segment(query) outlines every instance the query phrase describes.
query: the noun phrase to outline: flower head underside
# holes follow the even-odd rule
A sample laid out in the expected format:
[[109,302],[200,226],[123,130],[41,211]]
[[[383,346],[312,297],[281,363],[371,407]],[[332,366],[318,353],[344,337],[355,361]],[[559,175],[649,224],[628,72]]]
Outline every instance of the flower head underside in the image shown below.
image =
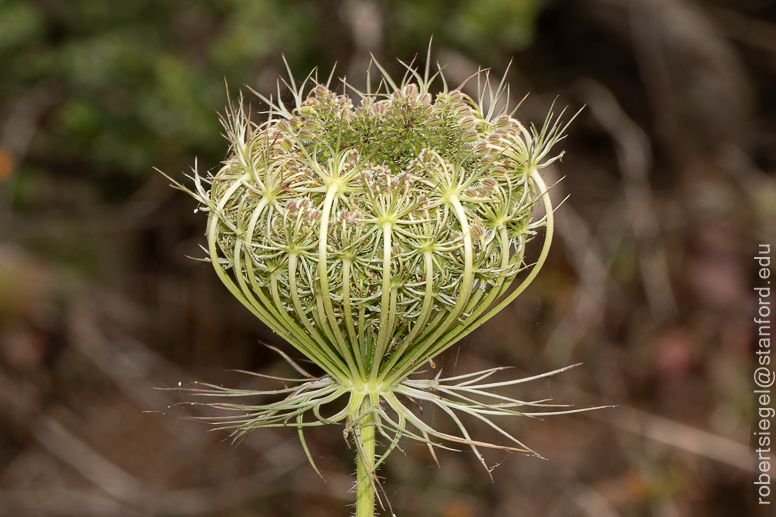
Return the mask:
[[[539,129],[519,123],[509,105],[509,92],[504,82],[492,89],[486,76],[477,99],[447,85],[441,70],[431,76],[428,65],[423,74],[409,66],[402,82],[395,82],[378,63],[380,86],[376,91],[359,91],[343,81],[341,94],[309,75],[300,85],[290,76],[285,93],[279,87],[276,99],[258,95],[270,107],[265,122],[254,122],[242,102],[231,106],[222,121],[231,151],[217,174],[202,177],[194,170],[194,189],[175,184],[196,198],[207,215],[208,258],[222,282],[244,306],[326,373],[318,378],[307,374],[298,386],[274,392],[240,392],[210,385],[194,391],[207,396],[284,395],[284,399],[264,405],[218,404],[240,415],[211,417],[241,436],[259,427],[290,425],[303,427],[342,422],[360,450],[365,422],[387,440],[385,453],[371,466],[372,473],[403,436],[440,447],[440,440],[467,444],[473,448],[492,445],[471,439],[457,412],[485,422],[510,440],[509,450],[529,450],[491,421],[492,416],[525,414],[525,406],[543,406],[491,393],[491,389],[525,381],[487,382],[496,369],[446,379],[412,380],[408,375],[488,320],[517,296],[533,279],[546,258],[552,234],[552,206],[539,170],[558,158],[549,154],[566,129],[551,113]],[[456,423],[461,435],[442,434],[413,414],[406,400],[434,403]],[[543,229],[544,244],[538,260],[530,266],[525,261],[526,245]],[[345,407],[331,417],[321,414],[322,406],[347,396]]]

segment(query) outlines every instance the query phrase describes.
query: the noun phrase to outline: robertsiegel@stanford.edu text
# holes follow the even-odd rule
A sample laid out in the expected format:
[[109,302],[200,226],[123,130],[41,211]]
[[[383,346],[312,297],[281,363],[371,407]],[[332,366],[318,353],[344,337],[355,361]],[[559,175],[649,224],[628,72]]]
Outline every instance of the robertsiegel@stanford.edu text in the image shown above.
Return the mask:
[[771,487],[771,421],[776,414],[776,410],[771,406],[771,389],[776,379],[776,374],[771,359],[771,347],[770,262],[770,244],[760,244],[754,259],[758,266],[757,273],[757,284],[754,288],[757,300],[755,317],[757,348],[756,346],[757,364],[754,373],[757,418],[754,430],[756,448],[757,478],[754,482],[758,495],[758,503],[762,505],[770,505]]

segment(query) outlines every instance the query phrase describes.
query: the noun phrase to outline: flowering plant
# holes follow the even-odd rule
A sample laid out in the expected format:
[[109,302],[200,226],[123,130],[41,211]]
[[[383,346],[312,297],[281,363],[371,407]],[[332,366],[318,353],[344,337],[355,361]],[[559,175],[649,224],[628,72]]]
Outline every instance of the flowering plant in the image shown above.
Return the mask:
[[[343,81],[343,93],[336,93],[311,74],[298,86],[289,69],[287,104],[279,85],[276,99],[257,94],[269,107],[267,121],[254,123],[242,103],[231,105],[222,121],[230,147],[229,156],[215,175],[204,177],[193,171],[194,189],[175,183],[195,198],[207,215],[208,258],[225,287],[249,310],[326,373],[316,378],[288,358],[304,379],[283,379],[296,385],[277,391],[244,391],[209,385],[195,391],[200,395],[226,397],[284,395],[283,400],[257,405],[219,403],[218,408],[238,411],[238,416],[209,417],[234,431],[237,439],[260,427],[295,426],[311,465],[315,466],[302,434],[305,427],[342,422],[357,451],[357,517],[374,515],[376,469],[404,438],[416,440],[433,449],[450,442],[468,445],[485,466],[479,447],[533,452],[491,420],[499,415],[532,415],[531,406],[546,406],[497,394],[490,390],[558,373],[502,382],[487,381],[499,368],[447,378],[413,379],[410,374],[480,326],[517,297],[536,276],[548,253],[553,229],[552,206],[539,170],[560,157],[549,155],[566,128],[550,113],[540,129],[526,127],[514,118],[505,81],[492,89],[486,72],[478,73],[479,95],[476,99],[448,86],[441,69],[431,76],[428,63],[423,74],[410,65],[399,84],[377,63],[381,86],[361,92]],[[439,408],[454,421],[461,434],[441,433],[409,409],[407,400],[424,401]],[[482,421],[509,440],[509,446],[474,441],[459,414]],[[544,226],[544,243],[539,257],[531,267],[525,264],[526,245]],[[345,407],[333,415],[323,415],[320,408],[345,396]],[[375,442],[380,437],[386,441],[384,451],[376,455]],[[544,216],[534,219],[537,203],[544,204]],[[523,270],[530,270],[516,288],[511,287]],[[432,82],[441,81],[440,93],[432,94]],[[360,102],[346,95],[348,88]]]

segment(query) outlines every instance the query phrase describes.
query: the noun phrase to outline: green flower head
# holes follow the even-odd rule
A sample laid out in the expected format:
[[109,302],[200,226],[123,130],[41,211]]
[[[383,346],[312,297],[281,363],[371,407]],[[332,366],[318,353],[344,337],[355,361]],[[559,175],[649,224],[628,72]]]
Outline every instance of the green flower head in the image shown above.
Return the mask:
[[[327,373],[320,377],[309,376],[301,385],[276,392],[289,395],[279,402],[257,406],[233,405],[246,413],[240,417],[224,417],[223,423],[241,435],[263,426],[286,425],[305,426],[344,421],[365,464],[362,475],[370,474],[403,436],[434,446],[445,440],[476,446],[492,446],[472,440],[454,411],[471,414],[509,437],[514,451],[528,449],[488,420],[493,415],[514,414],[527,403],[490,393],[484,390],[523,381],[477,384],[496,370],[445,379],[413,380],[407,376],[478,327],[513,300],[536,275],[548,252],[552,229],[552,208],[539,170],[558,158],[548,155],[566,128],[550,115],[540,129],[525,126],[515,119],[504,82],[492,89],[485,71],[476,77],[484,85],[476,99],[448,86],[440,70],[431,76],[428,65],[423,74],[410,66],[399,84],[376,62],[381,77],[378,91],[359,91],[343,81],[340,94],[311,74],[299,86],[292,77],[274,99],[258,95],[269,107],[267,120],[256,124],[241,103],[231,107],[222,121],[230,147],[229,156],[214,176],[193,175],[195,189],[189,191],[209,215],[207,230],[209,259],[223,283],[251,312]],[[428,401],[442,408],[459,425],[461,436],[437,432],[408,409],[404,397]],[[545,226],[542,254],[516,289],[511,286],[525,268],[526,244]],[[346,407],[333,416],[322,416],[320,407],[342,396],[349,397]],[[387,451],[374,462],[374,432],[388,439]],[[204,395],[260,395],[264,392],[237,393],[210,384]],[[544,204],[544,216],[536,219],[537,204]]]

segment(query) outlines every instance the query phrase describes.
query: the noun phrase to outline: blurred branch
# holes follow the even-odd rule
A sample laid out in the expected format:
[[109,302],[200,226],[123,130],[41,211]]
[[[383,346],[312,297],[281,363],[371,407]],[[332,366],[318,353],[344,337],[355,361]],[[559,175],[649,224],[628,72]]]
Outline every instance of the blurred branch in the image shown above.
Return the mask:
[[107,494],[120,501],[133,502],[142,498],[147,494],[148,490],[141,482],[118,467],[99,454],[84,442],[78,439],[56,420],[50,416],[44,416],[32,429],[34,436],[41,445],[52,454],[69,465]]
[[669,271],[663,246],[660,242],[660,224],[657,216],[658,212],[649,182],[649,173],[652,166],[651,146],[648,138],[642,129],[626,115],[611,92],[604,85],[589,79],[582,79],[572,88],[579,93],[589,107],[593,115],[608,133],[616,145],[618,162],[623,181],[622,186],[624,193],[630,221],[639,250],[639,261],[645,292],[653,316],[659,323],[676,316],[677,308],[672,290]]
[[[735,139],[740,128],[749,119],[752,101],[752,89],[745,70],[734,49],[715,25],[710,12],[702,3],[677,0],[587,0],[596,3],[614,7],[629,15],[631,41],[647,98],[651,104],[654,118],[654,129],[659,136],[666,151],[676,167],[683,168],[694,153],[705,152],[720,140]],[[737,19],[739,29],[748,23]],[[771,30],[767,35],[765,39],[771,39]]]
[[[589,79],[584,79],[573,85],[572,89],[589,105],[589,109],[615,143],[625,202],[613,199],[593,236],[587,224],[568,204],[558,211],[558,231],[565,244],[569,261],[577,275],[579,286],[575,290],[572,310],[566,313],[549,338],[545,355],[558,363],[566,363],[577,344],[591,328],[599,326],[606,312],[608,290],[617,289],[617,284],[610,279],[609,270],[622,237],[620,224],[623,219],[620,214],[626,211],[637,244],[642,282],[653,317],[659,323],[676,315],[677,309],[672,290],[667,262],[660,240],[660,226],[657,218],[654,199],[649,182],[649,173],[652,164],[651,149],[647,136],[622,110],[611,92],[602,85]],[[553,196],[563,197],[560,184],[555,187]]]
[[620,513],[616,511],[602,495],[588,484],[578,482],[573,484],[567,488],[567,494],[586,514],[592,517],[620,517]]
[[622,406],[610,412],[594,411],[585,413],[589,417],[609,423],[618,428],[654,441],[666,444],[675,448],[714,460],[747,472],[756,472],[754,458],[748,445],[690,426],[631,408]]
[[[748,445],[692,426],[639,410],[627,405],[620,404],[612,409],[584,412],[584,416],[609,424],[616,428],[652,441],[657,442],[749,472],[756,472],[753,454]],[[576,398],[591,406],[618,404],[618,401],[594,395],[553,379],[551,382],[563,391],[567,392],[565,399]]]
[[110,498],[93,492],[50,487],[50,488],[34,490],[28,489],[13,489],[0,491],[0,514],[5,515],[68,516],[99,517],[147,517],[147,513],[132,510]]
[[754,198],[758,198],[764,193],[768,193],[776,191],[776,182],[756,165],[749,156],[742,151],[738,146],[731,143],[720,148],[715,158],[719,164],[725,170],[736,180],[744,191]]
[[776,24],[770,23],[763,20],[748,17],[732,10],[721,8],[714,8],[713,13],[718,22],[718,27],[723,35],[737,40],[751,46],[772,52],[776,52]]
[[[666,58],[660,37],[662,6],[670,1],[654,0],[631,0],[622,2],[629,14],[633,45],[642,80],[645,86],[647,96],[653,107],[656,131],[664,142],[677,142],[680,137],[679,102],[672,86],[671,73]],[[679,161],[676,145],[665,145],[675,163]]]
[[556,483],[561,490],[564,497],[559,500],[553,510],[547,517],[564,517],[568,515],[569,505],[565,501],[569,501],[591,517],[620,517],[621,515],[603,495],[594,487],[590,484],[581,480],[573,469],[567,467],[562,474],[554,479]]
[[[609,272],[618,244],[622,238],[621,224],[623,220],[619,213],[623,211],[622,203],[614,199],[603,216],[594,236],[585,220],[568,204],[564,205],[556,215],[558,233],[563,241],[567,257],[577,275],[578,283],[574,289],[572,307],[555,326],[547,340],[545,355],[553,365],[568,364],[575,348],[590,330],[600,327],[605,314],[608,293],[611,289],[620,292],[617,284],[610,279]],[[557,183],[552,194],[562,199],[561,183]],[[606,247],[610,249],[609,256],[603,257]],[[554,175],[554,169],[548,168],[547,174]]]
[[278,482],[285,474],[295,469],[305,458],[295,461],[290,458],[281,465],[260,471],[253,475],[240,479],[233,479],[205,488],[164,491],[153,488],[119,468],[73,434],[51,417],[44,417],[40,425],[35,427],[34,436],[49,452],[68,464],[107,494],[131,507],[155,514],[171,513],[181,515],[192,515],[213,512],[236,506],[250,499],[261,497],[289,488]]

